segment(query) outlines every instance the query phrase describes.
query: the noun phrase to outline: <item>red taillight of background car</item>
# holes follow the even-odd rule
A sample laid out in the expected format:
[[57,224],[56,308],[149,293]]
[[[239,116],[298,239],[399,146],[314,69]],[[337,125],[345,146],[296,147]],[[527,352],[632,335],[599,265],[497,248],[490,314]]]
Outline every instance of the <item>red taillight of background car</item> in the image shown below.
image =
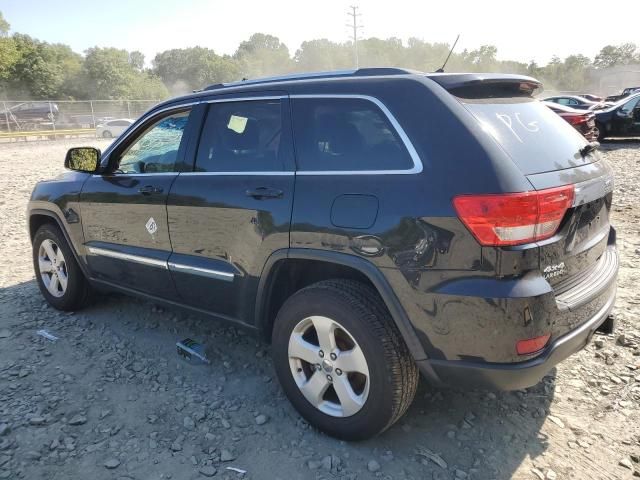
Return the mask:
[[563,119],[572,125],[576,125],[588,122],[589,116],[585,115],[573,115],[567,114],[569,115],[561,115]]
[[529,192],[481,195],[466,195],[456,196],[452,201],[458,216],[482,246],[504,246],[524,244],[549,238],[555,234],[567,210],[572,206],[574,197],[574,185]]

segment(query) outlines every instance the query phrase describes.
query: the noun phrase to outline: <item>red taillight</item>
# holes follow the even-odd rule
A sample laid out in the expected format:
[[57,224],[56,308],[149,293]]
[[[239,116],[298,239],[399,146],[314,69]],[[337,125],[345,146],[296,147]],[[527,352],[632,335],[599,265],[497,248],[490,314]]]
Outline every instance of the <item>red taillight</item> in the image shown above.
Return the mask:
[[572,125],[577,125],[582,123],[586,123],[588,120],[588,116],[586,115],[563,115],[563,117],[566,121]]
[[574,197],[574,185],[569,185],[561,187],[529,192],[485,195],[466,195],[458,196],[453,199],[454,207],[459,217],[482,246],[503,246],[523,244],[545,239],[554,235],[566,212],[572,205]]
[[537,337],[529,339],[521,340],[516,343],[516,350],[519,355],[526,355],[534,353],[539,351],[543,349],[546,345],[549,340],[551,335],[549,333],[544,335]]

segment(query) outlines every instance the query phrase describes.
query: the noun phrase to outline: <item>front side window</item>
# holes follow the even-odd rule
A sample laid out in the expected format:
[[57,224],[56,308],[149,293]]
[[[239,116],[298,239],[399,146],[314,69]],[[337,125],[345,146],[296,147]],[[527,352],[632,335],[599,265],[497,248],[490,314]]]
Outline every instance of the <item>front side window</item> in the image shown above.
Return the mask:
[[145,129],[143,133],[124,150],[120,157],[117,173],[156,173],[176,171],[176,162],[180,145],[187,123],[189,111],[184,111],[164,117]]
[[296,151],[299,171],[356,171],[407,170],[413,168],[413,162],[402,141],[387,117],[376,104],[366,99],[352,98],[299,98],[293,100],[293,115]]
[[214,103],[210,105],[203,128],[196,158],[196,171],[207,172],[255,172],[284,171],[284,166],[280,156],[280,147],[282,131],[281,104],[280,100],[254,100],[250,101],[241,101]]
[[628,102],[623,106],[621,110],[622,110],[626,113],[628,113],[632,111],[637,107],[640,102],[640,97],[637,97]]

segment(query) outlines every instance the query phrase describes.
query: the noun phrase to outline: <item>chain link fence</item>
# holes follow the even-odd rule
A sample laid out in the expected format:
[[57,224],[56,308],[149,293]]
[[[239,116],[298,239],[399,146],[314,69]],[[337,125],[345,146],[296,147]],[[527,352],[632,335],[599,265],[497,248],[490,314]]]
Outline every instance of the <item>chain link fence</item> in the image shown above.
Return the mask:
[[0,101],[0,141],[8,141],[52,139],[86,136],[90,137],[100,135],[106,125],[112,122],[125,119],[134,120],[158,102],[153,100],[129,100],[49,101]]

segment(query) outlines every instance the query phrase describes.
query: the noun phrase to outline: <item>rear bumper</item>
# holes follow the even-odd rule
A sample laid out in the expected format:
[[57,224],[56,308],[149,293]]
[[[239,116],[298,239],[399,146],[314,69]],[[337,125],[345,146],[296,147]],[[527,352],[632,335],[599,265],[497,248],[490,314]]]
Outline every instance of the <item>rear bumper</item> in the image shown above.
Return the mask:
[[514,390],[529,387],[536,384],[557,364],[572,354],[580,350],[586,346],[597,329],[607,318],[615,303],[615,285],[610,291],[609,297],[602,307],[589,319],[573,330],[558,338],[536,357],[527,361],[515,363],[499,363],[428,359],[417,362],[419,368],[426,377],[439,383],[464,388],[485,388],[501,390]]

